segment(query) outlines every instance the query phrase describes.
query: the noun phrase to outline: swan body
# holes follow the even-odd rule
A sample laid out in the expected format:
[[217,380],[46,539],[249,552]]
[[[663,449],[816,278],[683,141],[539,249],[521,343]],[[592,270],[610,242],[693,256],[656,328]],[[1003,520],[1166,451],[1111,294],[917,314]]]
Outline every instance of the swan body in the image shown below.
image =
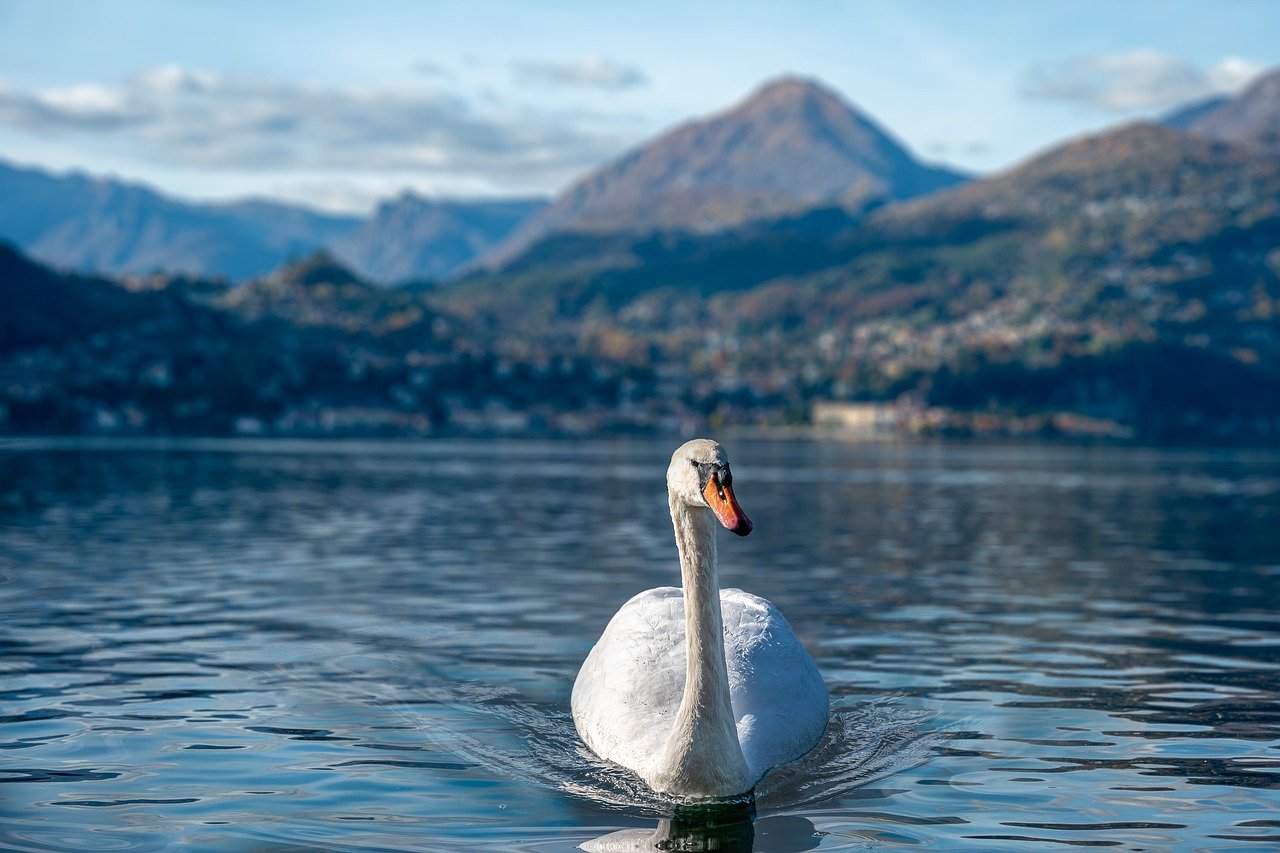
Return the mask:
[[[660,587],[637,594],[616,613],[583,666],[573,695],[573,711],[581,735],[596,754],[629,768],[646,780],[654,774],[678,712],[686,676],[684,599],[680,588]],[[828,721],[827,694],[820,674],[783,615],[769,601],[736,588],[721,591],[727,671],[736,733],[751,783],[735,794],[750,789],[769,769],[802,757],[818,741]]]
[[801,758],[819,741],[828,720],[828,696],[817,667],[778,609],[767,600],[737,589],[718,589],[715,521],[743,536],[753,528],[734,498],[727,458],[717,443],[698,439],[677,449],[668,472],[669,498],[681,564],[683,588],[661,587],[635,595],[615,614],[582,666],[573,688],[572,707],[576,728],[588,747],[600,757],[630,769],[657,791],[688,797],[727,797],[747,793],[770,768]]

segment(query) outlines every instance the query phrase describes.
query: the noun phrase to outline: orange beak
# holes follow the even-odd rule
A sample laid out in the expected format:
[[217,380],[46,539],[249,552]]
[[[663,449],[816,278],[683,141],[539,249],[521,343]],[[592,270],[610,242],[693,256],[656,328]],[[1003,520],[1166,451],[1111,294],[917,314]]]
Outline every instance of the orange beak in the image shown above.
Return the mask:
[[753,529],[753,524],[740,507],[730,486],[721,484],[717,474],[712,474],[703,493],[708,504],[724,527],[739,536],[747,536]]

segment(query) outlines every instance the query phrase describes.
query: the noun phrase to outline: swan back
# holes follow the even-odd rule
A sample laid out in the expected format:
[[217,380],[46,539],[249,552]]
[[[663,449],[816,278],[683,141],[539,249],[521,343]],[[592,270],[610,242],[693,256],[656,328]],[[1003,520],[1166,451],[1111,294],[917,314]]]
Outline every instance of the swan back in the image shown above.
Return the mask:
[[[686,673],[684,597],[680,588],[662,587],[638,594],[617,612],[584,663],[574,686],[572,701],[573,716],[583,740],[598,756],[627,767],[652,784],[682,699]],[[816,744],[828,721],[828,697],[819,671],[781,613],[769,601],[735,588],[721,591],[725,649],[731,699],[739,742],[754,783],[772,767],[798,759]]]

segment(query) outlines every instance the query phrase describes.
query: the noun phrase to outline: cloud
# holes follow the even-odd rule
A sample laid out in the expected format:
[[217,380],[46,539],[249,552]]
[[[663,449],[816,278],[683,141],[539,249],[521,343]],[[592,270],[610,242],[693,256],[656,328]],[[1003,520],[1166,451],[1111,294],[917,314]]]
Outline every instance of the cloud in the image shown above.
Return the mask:
[[25,92],[0,80],[0,125],[17,127],[40,131],[54,131],[70,129],[87,130],[107,130],[137,125],[150,117],[145,107],[129,98],[126,93],[106,87],[94,85],[85,85],[44,92]]
[[639,69],[622,65],[594,57],[575,62],[560,62],[544,60],[519,60],[512,63],[512,68],[520,82],[559,87],[575,87],[619,90],[647,85],[648,79]]
[[1061,62],[1035,66],[1024,73],[1019,94],[1028,99],[1069,102],[1111,113],[1131,113],[1160,111],[1212,96],[1238,92],[1265,67],[1236,57],[1225,58],[1207,68],[1197,67],[1186,60],[1150,51],[1141,50],[1128,53],[1075,58]]
[[309,173],[332,171],[371,173],[397,171],[439,175],[497,185],[510,184],[533,188],[553,187],[635,142],[631,135],[605,122],[580,114],[547,112],[507,105],[481,107],[427,84],[339,86],[270,81],[244,77],[230,77],[179,67],[146,70],[112,87],[94,84],[61,89],[25,90],[0,82],[0,126],[32,133],[92,136],[96,139],[125,140],[142,156],[177,167],[246,172]]

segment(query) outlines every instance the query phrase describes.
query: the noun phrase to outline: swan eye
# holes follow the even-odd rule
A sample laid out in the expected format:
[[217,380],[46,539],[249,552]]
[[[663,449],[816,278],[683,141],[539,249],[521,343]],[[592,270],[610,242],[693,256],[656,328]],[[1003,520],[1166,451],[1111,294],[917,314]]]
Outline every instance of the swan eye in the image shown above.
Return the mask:
[[713,462],[701,462],[690,458],[690,463],[698,471],[699,490],[704,492],[711,479],[717,472],[717,465]]

